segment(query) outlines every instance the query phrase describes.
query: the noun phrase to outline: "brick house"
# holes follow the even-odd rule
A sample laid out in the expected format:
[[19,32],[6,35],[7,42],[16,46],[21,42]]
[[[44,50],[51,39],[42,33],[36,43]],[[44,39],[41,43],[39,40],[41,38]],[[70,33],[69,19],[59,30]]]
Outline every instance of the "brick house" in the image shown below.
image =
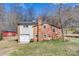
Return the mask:
[[[17,28],[18,29],[18,38],[19,38],[19,42],[24,43],[25,42],[26,43],[27,42],[27,43],[30,42],[31,39],[32,41],[43,41],[44,40],[58,39],[58,38],[61,38],[61,28],[52,24],[51,22],[48,22],[48,21],[42,21],[42,17],[38,17],[38,19],[37,22],[20,22],[18,23],[18,27]],[[27,41],[28,41],[28,42]]]
[[33,35],[33,41],[37,41],[46,40],[57,39],[61,38],[62,34],[61,36],[61,28],[52,24],[51,22],[45,21],[43,23],[42,18],[43,17],[39,17],[37,23],[37,25],[34,25],[33,28],[33,33],[34,37]]

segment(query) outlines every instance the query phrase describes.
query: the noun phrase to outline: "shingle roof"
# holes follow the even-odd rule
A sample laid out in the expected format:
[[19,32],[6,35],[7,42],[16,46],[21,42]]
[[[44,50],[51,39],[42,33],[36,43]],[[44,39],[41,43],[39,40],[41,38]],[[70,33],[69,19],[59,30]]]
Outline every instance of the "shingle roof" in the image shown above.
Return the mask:
[[4,30],[1,32],[16,32],[16,30]]
[[44,21],[43,20],[43,24],[48,24],[55,27],[60,28],[61,28],[61,26],[57,24],[55,24],[53,20],[48,20],[48,19]]
[[[48,24],[55,27],[60,28],[61,28],[61,26],[56,24],[55,24],[53,20],[45,19],[47,20],[42,20],[42,24],[40,25],[47,24]],[[31,21],[24,21],[26,22],[22,21],[17,24],[19,25],[33,25],[37,26],[37,19],[35,22]]]
[[34,25],[36,23],[34,22],[28,21],[30,22],[26,21],[25,22],[23,21],[22,21],[17,24],[19,25]]

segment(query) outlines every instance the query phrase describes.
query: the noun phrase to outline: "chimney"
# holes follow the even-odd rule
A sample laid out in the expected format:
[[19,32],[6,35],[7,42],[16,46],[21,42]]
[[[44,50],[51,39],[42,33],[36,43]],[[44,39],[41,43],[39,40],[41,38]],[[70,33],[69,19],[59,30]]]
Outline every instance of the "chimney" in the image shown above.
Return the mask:
[[37,41],[43,41],[43,35],[42,24],[42,17],[38,17],[37,26],[37,32],[38,38],[37,36]]

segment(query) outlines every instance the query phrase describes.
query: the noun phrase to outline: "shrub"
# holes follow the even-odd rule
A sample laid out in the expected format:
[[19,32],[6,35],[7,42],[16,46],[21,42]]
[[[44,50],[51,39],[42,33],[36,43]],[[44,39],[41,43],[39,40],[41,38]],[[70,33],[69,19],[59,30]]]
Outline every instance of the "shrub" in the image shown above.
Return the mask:
[[79,30],[77,30],[72,33],[74,34],[79,34]]
[[2,40],[2,36],[0,36],[0,40]]

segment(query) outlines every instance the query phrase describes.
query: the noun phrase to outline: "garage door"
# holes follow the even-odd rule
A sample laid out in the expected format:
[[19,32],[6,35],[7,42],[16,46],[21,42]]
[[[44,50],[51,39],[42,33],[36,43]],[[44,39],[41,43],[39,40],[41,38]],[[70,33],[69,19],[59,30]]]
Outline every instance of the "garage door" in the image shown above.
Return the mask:
[[29,43],[30,42],[29,35],[20,35],[20,43]]

